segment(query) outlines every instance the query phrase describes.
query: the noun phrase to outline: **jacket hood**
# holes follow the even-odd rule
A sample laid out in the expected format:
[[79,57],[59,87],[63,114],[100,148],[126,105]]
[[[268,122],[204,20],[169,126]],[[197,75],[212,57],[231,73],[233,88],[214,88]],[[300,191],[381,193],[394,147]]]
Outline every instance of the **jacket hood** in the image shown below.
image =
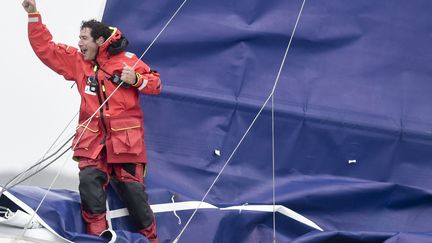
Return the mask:
[[105,58],[111,55],[114,55],[126,50],[124,49],[126,49],[128,45],[128,41],[124,35],[122,34],[120,30],[114,27],[109,27],[112,31],[112,33],[110,37],[99,47],[99,51],[97,57],[100,58]]

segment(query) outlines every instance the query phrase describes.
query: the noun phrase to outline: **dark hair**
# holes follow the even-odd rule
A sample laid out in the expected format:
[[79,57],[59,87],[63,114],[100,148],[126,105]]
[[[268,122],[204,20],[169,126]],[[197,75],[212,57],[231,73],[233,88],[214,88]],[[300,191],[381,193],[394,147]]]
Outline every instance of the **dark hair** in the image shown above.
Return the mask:
[[90,28],[91,30],[91,35],[95,42],[99,37],[103,37],[105,41],[111,36],[112,32],[110,28],[105,24],[101,22],[94,19],[86,21],[82,21],[81,28],[79,29]]

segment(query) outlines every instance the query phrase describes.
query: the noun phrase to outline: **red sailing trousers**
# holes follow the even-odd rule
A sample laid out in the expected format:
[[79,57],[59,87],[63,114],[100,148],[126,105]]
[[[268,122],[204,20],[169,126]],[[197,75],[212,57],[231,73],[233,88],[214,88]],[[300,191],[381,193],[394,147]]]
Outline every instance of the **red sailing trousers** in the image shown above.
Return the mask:
[[157,243],[156,225],[153,213],[148,203],[148,196],[145,190],[143,175],[144,173],[145,164],[139,163],[121,163],[107,164],[105,152],[103,150],[96,159],[80,158],[79,165],[80,172],[79,177],[80,181],[79,188],[81,198],[82,212],[82,216],[87,225],[87,233],[97,235],[107,229],[106,212],[106,190],[111,178],[129,210],[129,215],[131,220],[137,227],[140,233],[144,235],[153,243]]

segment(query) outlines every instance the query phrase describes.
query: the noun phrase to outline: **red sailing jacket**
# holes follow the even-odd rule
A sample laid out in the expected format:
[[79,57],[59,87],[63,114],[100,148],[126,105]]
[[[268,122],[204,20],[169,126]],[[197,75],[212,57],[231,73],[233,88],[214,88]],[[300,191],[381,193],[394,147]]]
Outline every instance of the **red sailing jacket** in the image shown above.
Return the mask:
[[[83,55],[76,48],[61,44],[57,44],[52,41],[52,35],[43,23],[40,13],[29,14],[28,33],[30,43],[35,53],[43,63],[66,79],[75,81],[81,97],[79,124],[73,143],[74,157],[96,158],[104,146],[106,147],[108,163],[129,163],[133,162],[146,163],[146,150],[144,140],[143,115],[139,100],[139,93],[155,95],[161,93],[161,82],[158,73],[151,71],[149,67],[132,53],[122,51],[114,55],[110,55],[107,50],[109,44],[121,38],[121,32],[115,28],[112,34],[99,49],[96,59],[101,68],[95,68],[95,62],[84,60]],[[123,62],[130,66],[135,66],[138,81],[135,85],[127,88],[120,86],[98,112],[100,106],[113,92],[118,86],[109,80],[110,76],[106,73],[120,75],[123,68]],[[89,82],[96,79],[99,89],[93,93],[90,87]],[[86,122],[97,110],[97,113],[90,123]]]

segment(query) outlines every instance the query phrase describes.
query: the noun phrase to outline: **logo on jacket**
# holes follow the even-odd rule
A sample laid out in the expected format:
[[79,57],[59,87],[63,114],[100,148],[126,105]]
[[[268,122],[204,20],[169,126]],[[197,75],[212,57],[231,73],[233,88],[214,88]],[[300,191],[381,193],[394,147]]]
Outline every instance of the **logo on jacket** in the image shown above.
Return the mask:
[[99,86],[98,87],[98,82],[96,78],[93,76],[89,76],[87,80],[84,92],[87,94],[95,96]]

